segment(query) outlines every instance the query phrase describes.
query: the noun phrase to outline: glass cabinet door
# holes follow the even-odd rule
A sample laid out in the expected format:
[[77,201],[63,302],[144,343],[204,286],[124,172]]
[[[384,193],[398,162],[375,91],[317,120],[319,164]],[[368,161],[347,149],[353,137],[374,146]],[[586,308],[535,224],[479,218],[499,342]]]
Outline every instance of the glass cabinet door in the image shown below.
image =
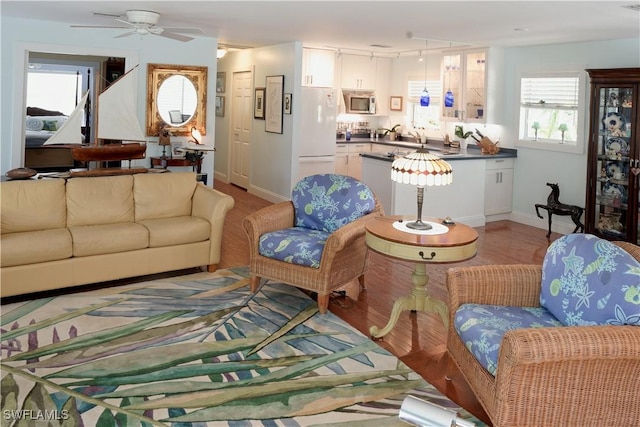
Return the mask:
[[610,240],[630,240],[631,236],[636,236],[637,218],[637,204],[638,196],[635,184],[636,176],[633,172],[635,149],[632,145],[633,138],[632,131],[635,125],[632,113],[634,95],[632,87],[599,87],[598,92],[598,104],[596,116],[591,120],[598,120],[597,127],[597,151],[595,197],[594,211],[595,229],[596,233]]

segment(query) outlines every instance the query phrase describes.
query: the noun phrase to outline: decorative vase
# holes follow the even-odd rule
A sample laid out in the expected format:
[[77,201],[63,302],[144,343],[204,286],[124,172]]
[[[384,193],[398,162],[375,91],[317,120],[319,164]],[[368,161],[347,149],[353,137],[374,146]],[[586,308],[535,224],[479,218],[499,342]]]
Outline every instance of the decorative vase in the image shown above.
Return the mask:
[[467,151],[468,139],[469,138],[461,138],[460,141],[460,150],[461,152],[465,152]]
[[397,137],[397,133],[395,132],[389,132],[389,141],[396,141]]

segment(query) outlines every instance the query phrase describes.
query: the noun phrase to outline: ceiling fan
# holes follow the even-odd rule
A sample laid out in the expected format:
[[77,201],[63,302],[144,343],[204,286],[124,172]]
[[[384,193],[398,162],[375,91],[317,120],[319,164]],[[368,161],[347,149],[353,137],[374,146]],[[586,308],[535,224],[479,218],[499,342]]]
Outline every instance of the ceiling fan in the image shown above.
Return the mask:
[[125,15],[116,15],[104,13],[94,12],[94,16],[101,16],[113,18],[116,21],[126,25],[124,26],[103,26],[81,25],[71,25],[72,28],[109,28],[126,29],[131,30],[115,37],[117,38],[124,37],[136,34],[141,35],[156,35],[184,42],[193,41],[193,37],[186,36],[178,33],[191,33],[204,34],[203,30],[196,28],[160,27],[156,26],[160,16],[157,12],[142,10],[128,10]]

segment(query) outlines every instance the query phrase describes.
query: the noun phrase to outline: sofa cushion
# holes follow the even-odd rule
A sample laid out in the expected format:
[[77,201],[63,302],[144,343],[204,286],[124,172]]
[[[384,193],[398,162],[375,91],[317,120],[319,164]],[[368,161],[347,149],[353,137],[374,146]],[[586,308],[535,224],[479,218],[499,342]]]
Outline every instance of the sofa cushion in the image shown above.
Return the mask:
[[160,247],[200,242],[208,240],[211,234],[211,227],[209,222],[201,218],[188,216],[180,216],[182,217],[155,219],[151,219],[138,222],[149,230],[149,247]]
[[324,231],[330,233],[347,224],[375,210],[375,199],[373,193],[364,183],[348,176],[332,174],[320,174],[305,177],[296,184],[292,192],[292,201],[294,208],[295,226]]
[[153,174],[138,174],[134,176],[134,187],[135,221],[137,222],[149,219],[167,218],[191,215],[192,199],[197,184],[195,172],[179,172],[177,173]]
[[1,234],[29,231],[45,230],[65,228],[67,216],[65,197],[65,181],[61,179],[41,179],[39,180],[9,181],[1,183],[0,208],[0,219],[1,223],[0,230]]
[[514,307],[473,304],[462,304],[456,312],[454,319],[454,328],[467,348],[487,371],[495,376],[497,369],[498,355],[503,336],[508,330],[527,328],[556,327],[562,325],[549,311],[542,307]]
[[1,257],[1,267],[7,267],[66,259],[72,257],[72,242],[71,235],[66,228],[54,229],[16,233],[4,234],[0,237]]
[[548,249],[543,262],[541,295],[540,296],[541,305],[546,308],[565,325],[640,325],[640,262],[620,247],[608,241],[589,234],[571,234],[562,237],[552,243]]
[[115,224],[78,226],[68,228],[73,238],[73,256],[77,257],[106,254],[136,250],[147,248],[149,244],[149,232],[144,226],[134,223],[119,223]]
[[134,217],[133,192],[133,178],[129,175],[117,176],[91,177],[70,179],[67,184],[66,200],[67,204],[68,227],[133,222]]
[[319,268],[324,247],[327,239],[330,233],[323,231],[310,229],[299,227],[294,227],[263,234],[259,240],[259,251],[260,255],[270,258],[294,264],[315,268]]

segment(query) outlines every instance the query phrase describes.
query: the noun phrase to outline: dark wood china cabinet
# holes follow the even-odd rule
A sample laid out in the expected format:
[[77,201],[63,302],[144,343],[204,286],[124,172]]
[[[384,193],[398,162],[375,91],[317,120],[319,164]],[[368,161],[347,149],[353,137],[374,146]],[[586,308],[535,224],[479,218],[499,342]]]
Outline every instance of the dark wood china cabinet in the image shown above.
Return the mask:
[[618,69],[586,69],[590,77],[590,120],[585,218],[586,232],[611,240],[622,240],[640,244],[640,231],[638,227],[638,219],[640,212],[640,112],[640,68],[622,68]]

